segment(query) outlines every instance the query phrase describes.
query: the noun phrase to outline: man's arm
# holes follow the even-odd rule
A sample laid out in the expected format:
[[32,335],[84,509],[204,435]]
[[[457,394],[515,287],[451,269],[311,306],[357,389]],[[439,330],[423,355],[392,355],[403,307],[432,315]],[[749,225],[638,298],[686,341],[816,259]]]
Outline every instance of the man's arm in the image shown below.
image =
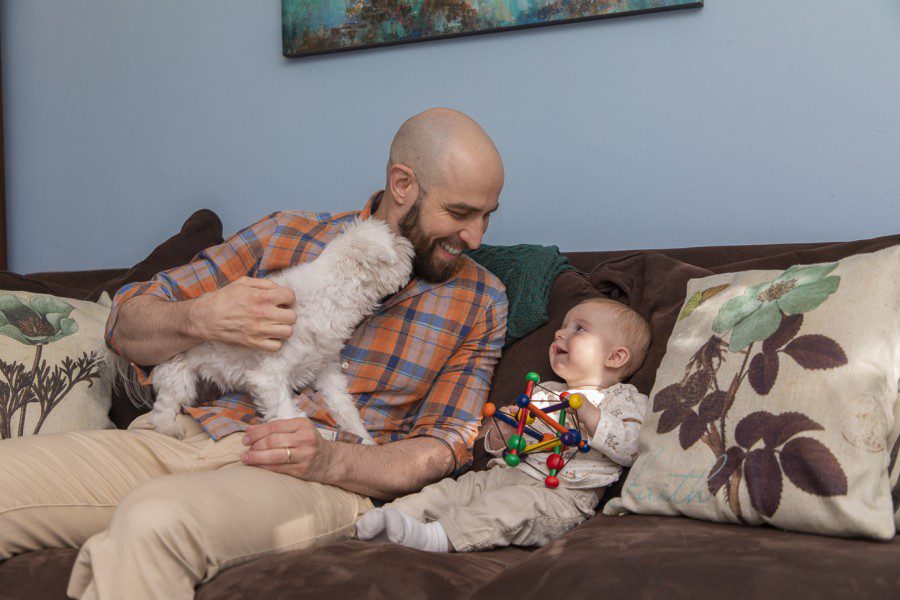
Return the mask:
[[[250,448],[241,456],[245,464],[256,466],[302,479],[332,485],[374,498],[389,499],[416,491],[449,474],[454,468],[455,460],[447,445],[438,439],[427,437],[414,437],[378,446],[324,441],[308,418],[275,421],[248,427],[243,442]],[[289,464],[287,448],[291,450]]]
[[204,341],[216,341],[271,352],[277,351],[285,339],[289,338],[297,315],[291,308],[295,301],[294,293],[267,280],[242,277],[224,287],[195,298],[178,301],[166,301],[150,295],[135,296],[121,306],[116,327],[116,342],[123,355],[140,365],[156,365]]
[[351,491],[385,499],[416,491],[463,466],[471,459],[471,446],[476,436],[494,368],[499,358],[505,335],[507,319],[507,299],[502,287],[496,287],[471,329],[468,337],[442,369],[426,397],[417,406],[418,413],[406,439],[375,446],[322,441],[310,420],[297,418],[248,427],[244,442],[250,448],[241,459],[246,463],[312,481],[331,484]]
[[[236,233],[221,244],[201,252],[188,264],[156,275],[151,281],[126,285],[116,293],[106,328],[106,341],[110,348],[138,365],[155,365],[207,339],[272,351],[280,347],[280,340],[288,337],[295,317],[289,308],[294,302],[294,295],[268,281],[254,278],[264,251],[278,226],[278,212]],[[145,378],[149,374],[145,369],[138,369]]]

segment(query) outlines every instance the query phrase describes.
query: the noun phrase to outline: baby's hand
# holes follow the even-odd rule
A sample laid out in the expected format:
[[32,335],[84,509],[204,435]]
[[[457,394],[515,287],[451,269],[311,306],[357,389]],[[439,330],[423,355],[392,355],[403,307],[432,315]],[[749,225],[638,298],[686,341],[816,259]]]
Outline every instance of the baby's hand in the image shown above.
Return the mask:
[[599,421],[601,412],[600,409],[586,400],[584,400],[579,409],[575,410],[571,408],[566,409],[568,414],[572,416],[576,414],[581,427],[582,433],[590,437],[594,435]]
[[[503,440],[516,432],[515,428],[497,419],[487,419],[484,421],[491,424],[486,436],[486,448],[497,451],[503,448],[504,444]],[[506,414],[510,413],[502,408],[501,408]]]

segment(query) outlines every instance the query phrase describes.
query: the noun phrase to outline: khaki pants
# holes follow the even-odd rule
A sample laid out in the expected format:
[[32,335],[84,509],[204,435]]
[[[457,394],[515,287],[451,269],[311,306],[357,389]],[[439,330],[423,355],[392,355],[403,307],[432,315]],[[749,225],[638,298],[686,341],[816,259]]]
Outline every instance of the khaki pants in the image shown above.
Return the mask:
[[438,521],[443,527],[453,548],[459,553],[510,545],[529,546],[543,546],[592,516],[599,497],[596,490],[549,489],[544,483],[514,468],[494,467],[485,471],[468,473],[455,480],[449,478],[424,488],[422,492],[403,497],[385,506],[399,510],[423,522]]
[[373,506],[368,498],[333,487],[304,481],[240,463],[242,433],[235,433],[214,442],[190,416],[178,417],[187,434],[183,441],[153,432],[146,416],[137,419],[127,431],[114,430],[73,432],[0,441],[0,560],[22,552],[47,548],[81,547],[69,584],[68,594],[76,598],[192,598],[195,586],[214,577],[219,571],[266,554],[328,543],[351,537],[355,518]]

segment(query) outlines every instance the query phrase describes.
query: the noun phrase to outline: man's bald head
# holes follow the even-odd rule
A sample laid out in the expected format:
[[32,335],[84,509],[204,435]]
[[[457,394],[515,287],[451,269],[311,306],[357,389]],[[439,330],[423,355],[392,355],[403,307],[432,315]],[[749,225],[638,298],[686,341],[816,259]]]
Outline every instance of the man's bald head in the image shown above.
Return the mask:
[[475,121],[458,111],[438,108],[428,110],[409,119],[401,127],[392,142],[385,189],[372,215],[384,221],[398,234],[410,239],[415,250],[414,273],[426,281],[437,282],[448,280],[460,267],[462,250],[479,248],[491,215],[497,210],[504,181],[503,164],[498,151],[489,137]]
[[504,177],[502,159],[491,139],[478,123],[463,113],[445,108],[433,108],[418,114],[409,119],[400,127],[391,144],[388,166],[388,177],[392,166],[399,164],[406,165],[414,171],[420,186],[427,190],[434,185],[444,186],[451,179],[470,176],[492,182],[498,181],[501,187]]

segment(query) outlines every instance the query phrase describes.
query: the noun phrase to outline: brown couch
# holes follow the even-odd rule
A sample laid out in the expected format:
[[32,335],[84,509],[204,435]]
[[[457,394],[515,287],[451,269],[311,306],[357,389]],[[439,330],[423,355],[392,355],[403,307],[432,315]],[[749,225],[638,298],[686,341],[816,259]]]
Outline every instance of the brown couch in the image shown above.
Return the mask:
[[[689,598],[711,596],[725,598],[839,597],[900,598],[900,537],[888,543],[823,537],[777,530],[708,523],[681,518],[644,516],[607,517],[600,514],[544,548],[536,550],[513,548],[473,554],[435,555],[394,546],[349,541],[321,548],[290,552],[261,559],[230,569],[198,589],[197,599],[360,598],[583,598]],[[630,381],[649,394],[689,278],[737,270],[785,268],[793,264],[827,261],[900,244],[900,235],[854,242],[569,253],[568,257],[577,270],[561,274],[553,284],[548,305],[549,323],[506,348],[494,377],[491,401],[507,405],[520,389],[527,371],[550,374],[546,350],[567,309],[583,298],[598,295],[616,298],[630,305],[650,319],[654,340],[646,363]],[[147,279],[156,272],[185,262],[201,249],[221,241],[221,223],[211,211],[197,211],[180,231],[132,269],[22,275],[0,272],[0,288],[34,291],[95,300],[104,289],[112,292],[125,283]],[[77,550],[54,549],[22,555],[0,564],[0,598],[64,598],[68,573]],[[139,413],[117,392],[110,417],[122,428]],[[474,468],[483,468],[487,457],[477,449]]]

